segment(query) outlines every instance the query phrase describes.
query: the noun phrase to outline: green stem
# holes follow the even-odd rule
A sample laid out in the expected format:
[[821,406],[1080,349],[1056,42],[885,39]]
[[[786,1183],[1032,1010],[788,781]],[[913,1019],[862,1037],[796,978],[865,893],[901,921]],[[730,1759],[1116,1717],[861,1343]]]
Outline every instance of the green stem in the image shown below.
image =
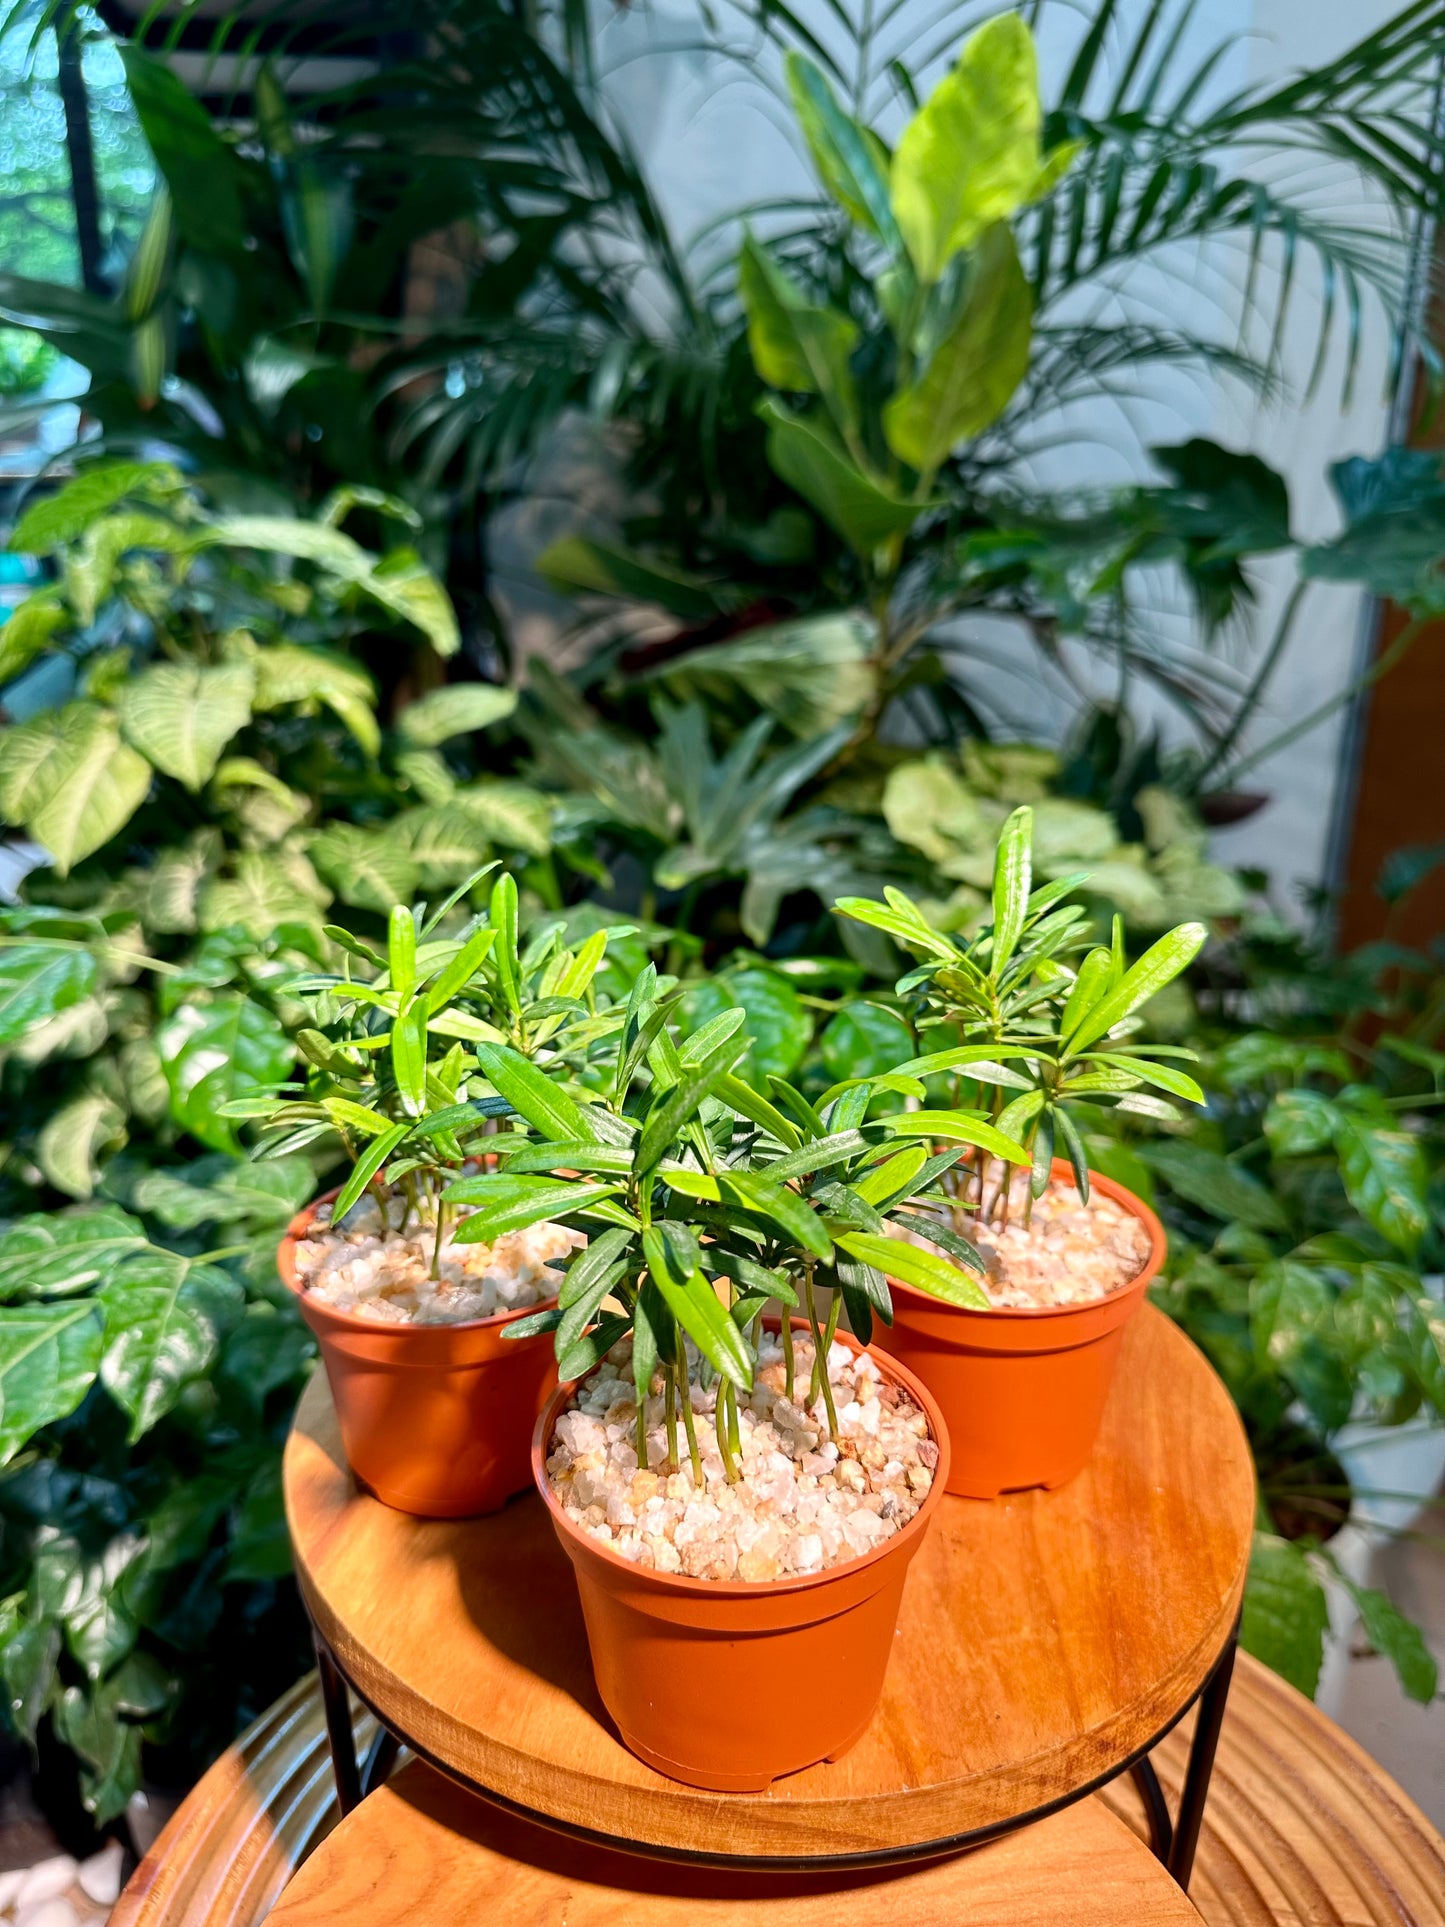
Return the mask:
[[739,1459],[742,1454],[739,1413],[736,1389],[730,1380],[727,1385],[728,1401],[728,1437],[731,1450]]
[[639,1470],[646,1470],[648,1462],[647,1440],[646,1403],[647,1396],[645,1388],[638,1389],[635,1422],[635,1447]]
[[702,1467],[687,1376],[685,1353],[678,1369],[678,1389],[694,1481],[699,1492],[704,1489]]
[[841,1294],[835,1290],[830,1308],[824,1336],[822,1384],[823,1395],[828,1418],[830,1439],[836,1444],[839,1436],[838,1420],[831,1382],[827,1367],[827,1362],[836,1333],[841,1305]]
[[666,1371],[664,1379],[665,1414],[667,1441],[666,1470],[670,1475],[678,1471],[676,1382],[671,1371]]
[[440,1256],[446,1221],[446,1209],[439,1192],[435,1200],[436,1228],[431,1263],[430,1276],[433,1281],[439,1280]]
[[730,1449],[729,1436],[730,1428],[727,1411],[727,1395],[731,1388],[728,1379],[720,1377],[715,1404],[715,1432],[727,1482],[731,1485],[738,1483],[739,1474]]
[[795,1403],[795,1358],[792,1323],[788,1310],[784,1307],[780,1329],[785,1368],[785,1395],[789,1403]]

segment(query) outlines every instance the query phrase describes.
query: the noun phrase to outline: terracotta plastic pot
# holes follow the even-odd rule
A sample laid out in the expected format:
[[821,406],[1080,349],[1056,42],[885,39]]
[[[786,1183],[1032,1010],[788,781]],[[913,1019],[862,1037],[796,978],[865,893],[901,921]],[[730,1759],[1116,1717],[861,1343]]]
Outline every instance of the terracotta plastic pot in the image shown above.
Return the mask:
[[552,1337],[548,1332],[513,1341],[503,1337],[508,1324],[546,1308],[555,1299],[485,1319],[442,1325],[384,1325],[335,1310],[303,1289],[296,1268],[296,1243],[308,1235],[316,1209],[336,1195],[334,1191],[297,1215],[278,1249],[278,1268],[320,1344],[348,1461],[358,1480],[390,1507],[428,1517],[458,1517],[494,1511],[532,1482],[529,1452],[533,1424],[557,1384]]
[[[942,1408],[952,1447],[948,1492],[986,1500],[1015,1489],[1062,1486],[1083,1468],[1095,1444],[1113,1378],[1124,1327],[1140,1305],[1167,1252],[1164,1230],[1150,1208],[1120,1184],[1091,1173],[1091,1186],[1116,1201],[1140,1221],[1151,1240],[1148,1256],[1136,1279],[1101,1300],[1061,1307],[975,1310],[951,1307],[890,1277],[894,1326],[875,1328],[874,1346],[905,1363],[933,1393]],[[1073,1182],[1070,1165],[1060,1159],[1053,1166],[1054,1182]]]
[[813,1575],[759,1583],[697,1579],[636,1566],[576,1529],[553,1495],[544,1463],[556,1423],[574,1387],[564,1383],[538,1420],[532,1447],[533,1474],[576,1575],[598,1690],[627,1748],[655,1769],[686,1784],[727,1792],[762,1791],[778,1776],[842,1755],[863,1735],[881,1695],[908,1567],[941,1503],[948,1472],[949,1444],[938,1407],[913,1374],[891,1359],[879,1358],[880,1371],[921,1405],[940,1451],[934,1482],[920,1509],[899,1533],[865,1555]]

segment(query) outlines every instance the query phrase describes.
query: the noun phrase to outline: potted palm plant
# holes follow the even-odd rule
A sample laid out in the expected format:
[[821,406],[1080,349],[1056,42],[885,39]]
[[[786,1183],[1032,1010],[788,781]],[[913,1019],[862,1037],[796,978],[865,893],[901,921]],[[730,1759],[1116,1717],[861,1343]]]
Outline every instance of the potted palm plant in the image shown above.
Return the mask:
[[1028,1168],[1022,1172],[984,1146],[945,1179],[946,1202],[907,1222],[903,1236],[955,1252],[966,1233],[984,1262],[967,1304],[941,1300],[893,1263],[895,1318],[882,1343],[929,1384],[943,1407],[953,1443],[951,1491],[987,1499],[1009,1489],[1062,1485],[1083,1467],[1097,1435],[1123,1332],[1165,1256],[1164,1233],[1151,1209],[1122,1185],[1090,1173],[1076,1114],[1087,1106],[1117,1107],[1158,1119],[1179,1116],[1172,1100],[1203,1103],[1200,1087],[1175,1061],[1192,1052],[1134,1038],[1140,1008],[1184,970],[1205,941],[1203,924],[1180,924],[1129,966],[1117,917],[1109,944],[1091,945],[1085,908],[1065,900],[1088,880],[1078,873],[1033,888],[1031,810],[1012,813],[996,846],[991,919],[962,943],[938,933],[904,894],[889,890],[886,903],[846,898],[838,911],[886,932],[924,960],[898,982],[898,992],[918,1005],[918,1027],[940,1030],[949,1044],[899,1066],[894,1078],[951,1081],[955,1107],[971,1096],[1002,1135],[1025,1145]]
[[[562,1383],[539,1419],[533,1442],[533,1476],[577,1577],[599,1691],[628,1748],[659,1770],[694,1785],[740,1792],[845,1750],[864,1730],[881,1691],[906,1572],[947,1483],[948,1437],[934,1400],[907,1368],[837,1330],[841,1300],[866,1339],[874,1312],[891,1315],[882,1262],[898,1251],[903,1274],[961,1303],[967,1281],[950,1257],[890,1240],[890,1220],[973,1145],[1021,1161],[1025,1151],[977,1116],[939,1113],[927,1129],[950,1148],[930,1155],[908,1113],[866,1120],[873,1092],[864,1084],[841,1087],[821,1112],[777,1078],[764,1097],[733,1072],[747,1045],[742,1010],[725,1011],[678,1046],[666,1028],[669,1005],[645,972],[613,1041],[614,1073],[601,1102],[577,1102],[507,1047],[478,1047],[480,1067],[529,1128],[502,1140],[498,1170],[458,1179],[448,1195],[472,1210],[459,1235],[483,1239],[545,1219],[587,1233],[566,1271],[557,1303],[512,1330],[553,1331]],[[785,1703],[786,1721],[760,1710]]]
[[476,1048],[503,1040],[545,1080],[577,1062],[616,1019],[597,1007],[591,986],[607,945],[605,930],[569,951],[554,925],[519,947],[516,884],[504,874],[492,889],[488,915],[445,939],[435,934],[457,898],[423,921],[409,906],[391,910],[386,956],[338,931],[332,935],[347,953],[347,974],[307,978],[292,987],[309,1001],[316,1022],[297,1037],[310,1066],[305,1084],[235,1108],[266,1120],[269,1152],[289,1152],[330,1139],[353,1161],[346,1182],[299,1213],[278,1248],[278,1268],[321,1346],[349,1461],[358,1478],[386,1503],[430,1517],[491,1511],[528,1484],[531,1423],[555,1383],[550,1346],[542,1339],[506,1346],[501,1341],[525,1314],[556,1298],[559,1261],[577,1241],[566,1227],[535,1222],[478,1245],[446,1192],[456,1176],[492,1161],[509,1105],[477,1080]]

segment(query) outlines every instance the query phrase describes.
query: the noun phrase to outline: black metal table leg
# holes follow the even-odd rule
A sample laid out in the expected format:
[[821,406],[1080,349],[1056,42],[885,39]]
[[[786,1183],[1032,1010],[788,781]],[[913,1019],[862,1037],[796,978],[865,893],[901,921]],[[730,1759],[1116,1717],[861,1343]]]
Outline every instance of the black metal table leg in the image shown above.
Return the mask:
[[1157,1858],[1168,1864],[1171,1858],[1173,1827],[1166,1799],[1151,1761],[1147,1755],[1134,1763],[1130,1773],[1144,1802],[1149,1829],[1150,1847]]
[[[363,1796],[363,1781],[357,1758],[347,1686],[324,1640],[313,1626],[313,1643],[317,1659],[329,1742],[340,1812],[344,1816],[358,1806]],[[369,1757],[368,1772],[373,1763]]]
[[1208,1795],[1214,1760],[1227,1702],[1235,1658],[1238,1630],[1237,1626],[1199,1697],[1195,1729],[1173,1837],[1166,1861],[1167,1868],[1182,1889],[1188,1889]]

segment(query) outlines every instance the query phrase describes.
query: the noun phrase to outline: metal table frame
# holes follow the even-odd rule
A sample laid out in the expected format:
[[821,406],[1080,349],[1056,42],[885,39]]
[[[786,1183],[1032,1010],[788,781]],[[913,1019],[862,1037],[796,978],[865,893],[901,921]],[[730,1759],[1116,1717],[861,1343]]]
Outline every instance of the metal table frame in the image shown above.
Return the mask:
[[[1238,1638],[1238,1621],[1199,1689],[1135,1755],[1055,1800],[983,1828],[906,1847],[825,1856],[773,1857],[716,1854],[672,1848],[598,1832],[525,1807],[473,1781],[392,1726],[346,1674],[313,1619],[312,1628],[339,1807],[344,1817],[389,1776],[402,1744],[440,1772],[502,1809],[583,1842],[652,1858],[718,1867],[807,1872],[846,1871],[900,1864],[949,1854],[1030,1825],[1129,1772],[1145,1803],[1152,1849],[1181,1888],[1188,1891],[1231,1681]],[[1177,1816],[1173,1819],[1149,1754],[1196,1704],[1199,1709]],[[353,1695],[377,1720],[378,1731],[363,1760],[357,1758],[349,1695]]]

